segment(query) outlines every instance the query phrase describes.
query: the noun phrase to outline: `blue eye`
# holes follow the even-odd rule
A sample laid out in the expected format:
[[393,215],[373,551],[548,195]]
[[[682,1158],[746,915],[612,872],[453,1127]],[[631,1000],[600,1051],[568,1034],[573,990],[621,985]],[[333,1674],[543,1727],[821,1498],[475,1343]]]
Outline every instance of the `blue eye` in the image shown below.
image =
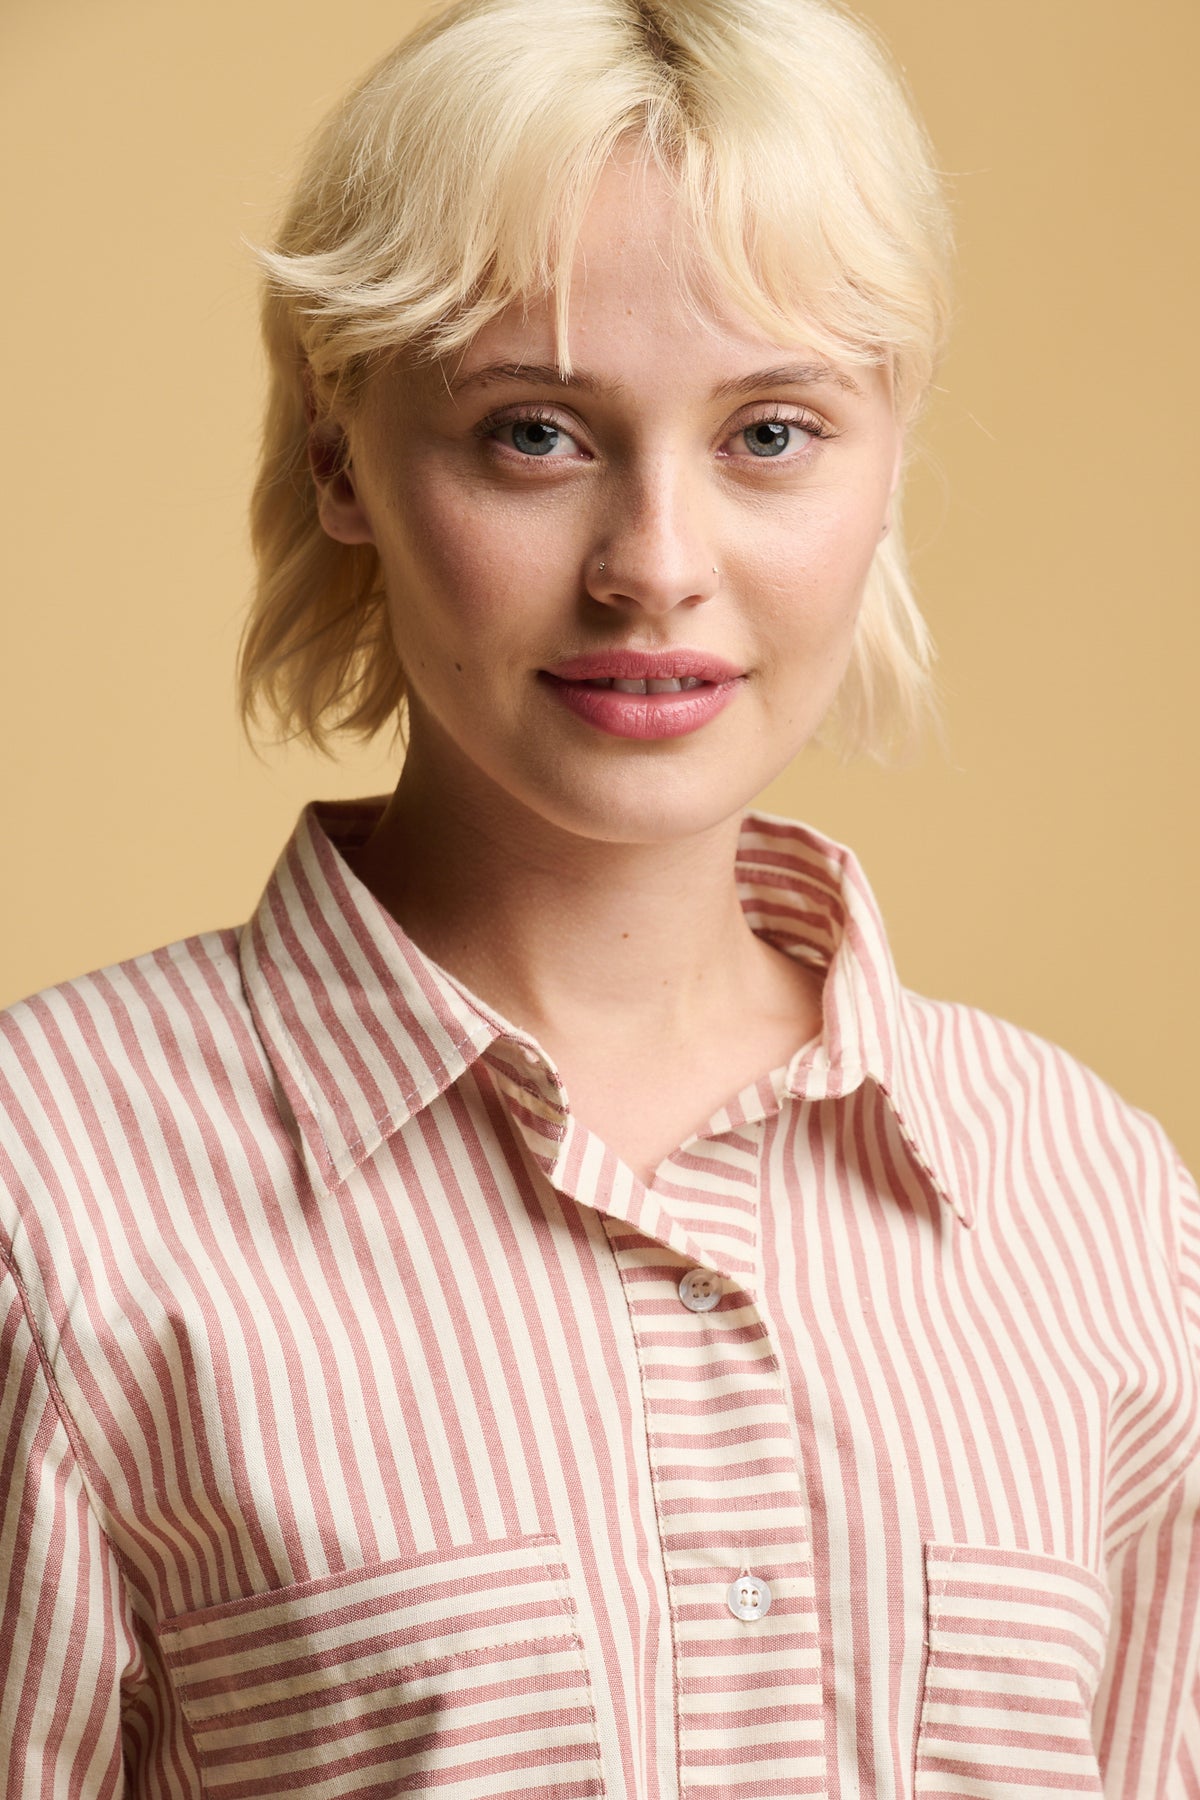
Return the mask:
[[514,447],[523,453],[533,456],[545,456],[557,446],[561,434],[555,425],[541,420],[530,419],[514,421],[510,427]]
[[744,442],[753,455],[761,457],[776,457],[789,446],[792,427],[788,422],[773,420],[758,421],[742,432]]

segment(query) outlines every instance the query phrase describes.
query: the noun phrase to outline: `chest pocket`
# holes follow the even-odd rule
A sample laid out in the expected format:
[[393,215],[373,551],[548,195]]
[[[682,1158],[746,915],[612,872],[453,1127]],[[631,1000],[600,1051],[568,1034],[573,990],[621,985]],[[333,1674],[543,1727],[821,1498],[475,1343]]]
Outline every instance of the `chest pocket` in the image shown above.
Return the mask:
[[521,1537],[442,1556],[384,1563],[241,1599],[169,1621],[160,1637],[195,1744],[206,1795],[215,1800],[287,1795],[288,1800],[384,1800],[437,1786],[464,1800],[489,1800],[533,1785],[544,1798],[604,1795],[592,1698],[561,1548],[553,1537]]
[[958,1545],[926,1545],[928,1659],[917,1744],[915,1793],[917,1798],[971,1796],[973,1800],[1041,1800],[1050,1796],[1101,1796],[1103,1791],[1091,1734],[1091,1711],[1105,1657],[1109,1615],[1109,1594],[1103,1580],[1079,1566],[1028,1552]]

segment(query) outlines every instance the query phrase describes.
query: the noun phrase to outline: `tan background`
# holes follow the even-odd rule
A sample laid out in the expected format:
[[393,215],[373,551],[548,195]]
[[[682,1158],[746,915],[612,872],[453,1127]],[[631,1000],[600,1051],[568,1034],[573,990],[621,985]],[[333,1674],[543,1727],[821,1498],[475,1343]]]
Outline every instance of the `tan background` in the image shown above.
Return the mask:
[[[762,800],[854,844],[883,902],[903,978],[914,988],[987,1006],[1062,1043],[1163,1120],[1192,1165],[1200,1164],[1196,1087],[1197,665],[1197,142],[1200,11],[1191,0],[873,0],[865,7],[903,62],[954,186],[961,242],[960,318],[908,507],[919,584],[940,645],[949,747],[896,774],[805,757]],[[382,758],[347,756],[340,768],[294,752],[257,763],[235,729],[230,675],[250,570],[243,528],[261,385],[250,262],[238,239],[263,233],[300,139],[351,76],[405,30],[417,8],[384,0],[9,0],[0,23],[5,214],[3,653],[0,668],[3,870],[0,894],[0,1001],[177,936],[243,919],[306,797],[381,791],[395,775]]]

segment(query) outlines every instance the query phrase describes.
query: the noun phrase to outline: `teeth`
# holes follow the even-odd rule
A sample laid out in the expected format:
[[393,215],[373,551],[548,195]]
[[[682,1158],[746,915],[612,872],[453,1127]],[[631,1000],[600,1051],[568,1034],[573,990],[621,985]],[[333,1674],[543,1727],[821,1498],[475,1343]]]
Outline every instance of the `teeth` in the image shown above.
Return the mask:
[[586,684],[594,687],[641,695],[685,691],[704,685],[703,679],[694,677],[660,679],[625,679],[619,678],[589,679]]

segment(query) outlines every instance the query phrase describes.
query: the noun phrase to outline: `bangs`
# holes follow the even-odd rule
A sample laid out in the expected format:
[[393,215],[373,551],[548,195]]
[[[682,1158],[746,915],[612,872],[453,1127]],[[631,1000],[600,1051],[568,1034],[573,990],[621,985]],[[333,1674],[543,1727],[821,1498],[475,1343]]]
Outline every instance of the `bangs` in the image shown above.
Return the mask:
[[[495,0],[450,8],[368,75],[314,146],[301,203],[285,223],[276,249],[259,252],[271,284],[296,321],[299,343],[319,386],[345,394],[379,355],[403,351],[437,358],[459,350],[498,313],[515,302],[551,299],[559,364],[568,373],[570,276],[583,217],[603,168],[616,151],[632,146],[677,188],[681,223],[676,243],[663,248],[699,322],[723,301],[777,342],[804,342],[842,362],[893,362],[905,412],[927,381],[945,327],[937,182],[912,179],[927,161],[919,128],[870,40],[835,12],[789,4],[790,33],[768,29],[784,15],[776,6],[607,4],[602,0]],[[789,35],[801,53],[787,58]]]

